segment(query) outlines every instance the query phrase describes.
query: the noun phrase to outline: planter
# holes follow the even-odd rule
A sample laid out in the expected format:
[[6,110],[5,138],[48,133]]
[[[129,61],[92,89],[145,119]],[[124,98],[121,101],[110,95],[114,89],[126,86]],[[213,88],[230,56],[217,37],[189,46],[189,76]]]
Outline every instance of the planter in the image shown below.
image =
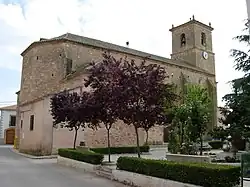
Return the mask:
[[166,186],[173,187],[198,187],[200,186],[189,184],[183,183],[175,181],[164,179],[153,177],[135,173],[119,170],[112,170],[113,180],[120,181],[118,182],[124,183],[128,185],[139,187],[162,187]]
[[103,160],[102,165],[107,166],[116,166],[116,162],[110,161],[112,162],[104,161]]
[[177,154],[173,154],[167,153],[166,155],[166,159],[170,161],[183,162],[193,162],[206,163],[210,163],[211,161],[211,157],[209,156],[205,156],[191,155]]
[[77,146],[76,148],[82,151],[89,151],[90,150],[89,147],[83,146]]
[[94,165],[87,163],[78,161],[63,157],[59,156],[57,158],[57,163],[60,165],[76,168],[82,169],[87,172],[95,173],[96,170],[99,169],[100,166],[98,165]]

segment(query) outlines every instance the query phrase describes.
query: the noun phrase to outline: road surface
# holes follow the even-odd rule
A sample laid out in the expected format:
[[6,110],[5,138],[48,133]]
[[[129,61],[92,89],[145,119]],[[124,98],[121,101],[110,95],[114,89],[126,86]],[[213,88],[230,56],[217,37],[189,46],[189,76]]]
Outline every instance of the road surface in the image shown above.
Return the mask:
[[39,160],[29,159],[16,154],[11,151],[8,146],[0,146],[0,186],[3,187],[59,187],[126,187],[125,185],[118,183],[87,173],[78,170],[73,168],[69,168],[57,165],[55,159],[47,159]]

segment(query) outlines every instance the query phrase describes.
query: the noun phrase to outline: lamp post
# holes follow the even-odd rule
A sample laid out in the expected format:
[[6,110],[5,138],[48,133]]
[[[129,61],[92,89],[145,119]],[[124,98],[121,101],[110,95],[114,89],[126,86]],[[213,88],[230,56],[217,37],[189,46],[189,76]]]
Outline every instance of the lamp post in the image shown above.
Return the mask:
[[248,17],[246,25],[249,29],[249,35],[250,33],[250,0],[246,0],[247,10]]

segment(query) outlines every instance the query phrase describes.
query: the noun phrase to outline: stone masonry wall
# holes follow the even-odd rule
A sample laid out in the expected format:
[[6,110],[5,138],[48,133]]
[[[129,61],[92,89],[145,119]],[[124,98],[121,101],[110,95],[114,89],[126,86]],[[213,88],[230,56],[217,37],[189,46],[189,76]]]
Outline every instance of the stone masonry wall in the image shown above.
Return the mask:
[[[136,137],[135,130],[133,126],[129,126],[120,121],[115,124],[112,127],[110,131],[110,138],[111,146],[123,146],[127,145],[129,146],[136,145]],[[84,134],[84,138],[86,142],[86,145],[92,147],[103,147],[107,146],[107,131],[104,126],[100,126],[103,128],[100,128],[96,131],[91,129],[87,129]],[[140,145],[143,145],[145,133],[140,129],[139,131],[139,135]]]
[[[62,81],[65,77],[65,68],[66,58],[72,59],[73,65],[73,69],[76,69],[80,65],[94,61],[98,61],[102,59],[103,49],[100,49],[73,43],[69,42],[63,42],[65,43],[59,42],[44,43],[35,46],[24,54],[20,95],[20,105],[26,102],[31,101],[35,99],[51,93],[58,92],[63,89],[62,85]],[[169,75],[172,75],[168,81],[178,83],[181,72],[190,77],[190,82],[197,83],[201,77],[204,79],[209,78],[213,82],[215,82],[215,77],[206,75],[202,73],[198,72],[185,68],[163,63],[149,59],[147,62],[160,64],[166,67]],[[137,62],[143,60],[139,57],[133,56],[131,55],[118,53],[113,51],[111,54],[118,58],[127,56],[127,59],[133,59]]]
[[36,46],[31,49],[23,56],[23,60],[22,73],[20,94],[19,99],[20,105],[27,102],[38,98],[38,97],[46,95],[52,93],[58,89],[59,83],[62,79],[64,75],[64,51],[63,47],[61,43],[57,43],[51,42],[53,43],[42,43]]
[[[69,89],[78,88],[83,86],[85,74],[68,80],[65,77],[65,59],[68,58],[72,59],[73,67],[74,68],[88,62],[101,60],[103,51],[102,49],[95,48],[69,42],[59,43],[51,43],[44,43],[33,48],[24,55],[23,61],[22,80],[20,94],[20,104],[24,103],[49,94],[61,91],[66,88]],[[215,77],[211,76],[192,70],[174,65],[164,64],[162,62],[154,61],[149,59],[146,63],[157,63],[165,66],[170,77],[166,82],[175,82],[176,84],[180,84],[180,79],[181,73],[188,77],[189,81],[193,83],[198,83],[208,78],[213,83],[215,83]],[[134,129],[125,125],[118,123],[120,124],[114,126],[111,130],[111,144],[115,146],[118,145],[135,145]],[[87,145],[97,147],[106,145],[106,132],[103,128],[96,131],[88,130],[84,132],[84,138],[87,144]],[[163,141],[163,129],[156,127],[149,132],[149,141]],[[112,51],[111,54],[118,58],[127,56],[128,59],[134,59],[138,62],[143,59],[131,55],[127,55]],[[143,144],[145,140],[145,132],[141,131],[140,136],[141,144]],[[28,117],[26,123],[30,123]]]

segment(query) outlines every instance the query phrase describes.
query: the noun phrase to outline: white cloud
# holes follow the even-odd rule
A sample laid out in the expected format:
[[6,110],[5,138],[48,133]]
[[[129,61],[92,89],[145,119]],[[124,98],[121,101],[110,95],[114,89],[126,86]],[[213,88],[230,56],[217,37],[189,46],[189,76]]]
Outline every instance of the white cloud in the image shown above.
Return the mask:
[[17,3],[8,5],[0,4],[0,36],[5,38],[0,38],[0,49],[4,49],[4,53],[0,60],[0,67],[7,67],[13,69],[20,69],[20,58],[19,54],[34,40],[44,37],[53,37],[68,32],[76,33],[114,43],[124,46],[126,41],[130,41],[130,47],[163,56],[169,57],[171,50],[171,33],[168,31],[172,24],[177,25],[187,21],[194,14],[197,19],[207,24],[211,21],[214,28],[213,38],[214,50],[216,54],[216,66],[218,85],[218,97],[220,98],[229,91],[229,85],[224,84],[235,77],[239,76],[232,67],[232,59],[229,58],[229,50],[238,45],[230,39],[234,36],[239,34],[243,26],[243,21],[246,17],[246,9],[244,1],[239,1],[236,5],[235,0],[212,0],[208,1],[200,0],[177,0],[173,1],[159,0],[152,1],[152,0],[81,0],[23,0],[22,4]]

